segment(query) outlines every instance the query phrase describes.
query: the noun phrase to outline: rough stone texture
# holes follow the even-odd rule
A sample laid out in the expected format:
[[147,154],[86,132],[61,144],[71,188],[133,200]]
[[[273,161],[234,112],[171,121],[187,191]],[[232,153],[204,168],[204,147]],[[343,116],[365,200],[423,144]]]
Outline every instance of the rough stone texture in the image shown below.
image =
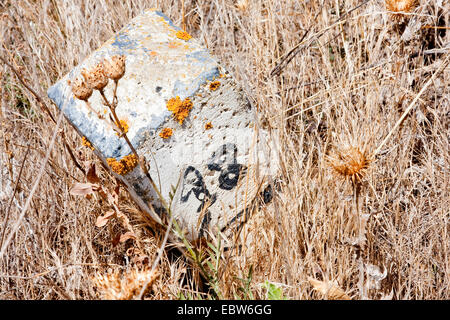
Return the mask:
[[[124,138],[119,137],[105,119],[100,119],[96,113],[90,111],[84,102],[74,98],[68,81],[74,81],[81,70],[116,54],[126,55],[126,71],[118,86],[117,92],[118,100],[117,115],[129,125],[128,136],[139,155],[144,155],[150,167],[150,174],[167,202],[171,204],[172,211],[189,238],[194,239],[204,236],[207,230],[222,229],[242,215],[242,211],[255,199],[255,195],[263,189],[261,166],[256,166],[257,160],[266,164],[268,160],[267,135],[263,132],[255,133],[254,124],[255,114],[243,92],[228,73],[217,63],[200,43],[194,39],[184,40],[177,37],[178,28],[162,13],[150,10],[133,19],[130,23],[67,75],[48,90],[48,94],[62,110],[65,116],[78,132],[91,143],[95,153],[106,163],[107,158],[119,159],[132,153]],[[150,208],[151,203],[161,215],[160,200],[138,165],[134,170],[122,176],[116,174],[127,186],[130,193],[142,209],[159,221],[159,217]],[[169,100],[178,96],[182,100],[189,97],[193,104],[190,114],[181,125],[173,117],[166,105]],[[94,91],[89,101],[93,108],[108,119],[108,108],[103,105],[99,91]],[[174,134],[168,139],[161,138],[159,134],[163,128],[171,128]],[[114,84],[111,80],[105,90],[106,96],[112,98]],[[211,83],[217,81],[220,85],[215,89],[211,88]],[[206,128],[208,121],[212,127]]]

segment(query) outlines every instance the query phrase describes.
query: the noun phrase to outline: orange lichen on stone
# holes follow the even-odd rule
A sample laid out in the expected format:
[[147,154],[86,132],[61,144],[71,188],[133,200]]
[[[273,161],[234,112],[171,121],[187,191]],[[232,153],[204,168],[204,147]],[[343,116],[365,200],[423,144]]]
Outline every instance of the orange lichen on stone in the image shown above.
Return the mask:
[[176,48],[180,46],[181,44],[181,43],[174,41],[172,41],[168,43],[168,47],[171,48]]
[[213,126],[211,122],[207,122],[205,125],[205,130],[208,130],[212,128]]
[[131,154],[124,157],[119,161],[118,161],[114,158],[107,158],[107,163],[109,167],[110,167],[112,171],[120,175],[124,175],[128,173],[134,169],[138,163],[138,159],[137,158],[134,154]]
[[[120,126],[117,122],[116,124],[119,128],[121,128],[119,127],[121,126],[123,130],[123,133],[127,133],[129,129],[129,127],[128,123],[124,120],[120,120],[119,122],[120,122]],[[121,134],[117,133],[115,134],[119,135]]]
[[189,114],[190,110],[192,109],[193,105],[192,101],[188,98],[184,99],[182,102],[178,95],[176,98],[172,98],[167,102],[166,106],[169,111],[172,111],[174,117],[178,122],[181,125]]
[[214,81],[212,82],[211,82],[209,87],[210,89],[210,90],[214,91],[220,86],[220,82],[218,81]]
[[186,32],[182,30],[178,30],[176,34],[177,38],[181,39],[186,41],[192,38],[191,35],[190,35]]
[[164,128],[159,134],[160,137],[164,139],[167,139],[172,136],[173,132],[174,131],[170,128]]
[[82,139],[82,144],[87,147],[88,147],[92,150],[94,150],[94,148],[90,142],[86,139],[87,138],[83,136]]

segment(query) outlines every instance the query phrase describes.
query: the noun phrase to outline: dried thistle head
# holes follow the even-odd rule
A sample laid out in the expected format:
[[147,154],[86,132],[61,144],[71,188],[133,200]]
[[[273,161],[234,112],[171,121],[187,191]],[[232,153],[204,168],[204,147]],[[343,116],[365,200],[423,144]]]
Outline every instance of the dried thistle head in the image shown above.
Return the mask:
[[72,92],[76,98],[80,100],[87,101],[91,96],[93,92],[92,88],[90,87],[82,77],[77,77],[75,81],[72,84]]
[[249,6],[248,0],[238,0],[235,5],[238,9],[242,11],[246,11],[247,7],[248,9],[248,4]]
[[104,74],[109,78],[115,81],[117,81],[122,78],[125,73],[125,56],[123,55],[113,55],[110,60],[104,60],[103,65],[104,63]]
[[97,64],[93,66],[87,70],[83,69],[81,73],[87,82],[88,85],[93,89],[99,90],[103,90],[106,86],[108,83],[108,79],[105,74],[104,71],[104,67],[103,63],[97,63]]
[[92,280],[94,284],[97,288],[103,299],[110,300],[130,300],[138,296],[144,286],[147,285],[146,291],[148,290],[159,275],[158,271],[152,272],[148,270],[139,270],[133,269],[133,270],[123,273],[116,271],[106,274],[96,273]]
[[325,296],[330,300],[351,300],[351,299],[347,294],[346,292],[341,289],[334,283],[330,281],[320,281],[312,278],[308,278],[309,281],[315,290],[321,293]]
[[394,16],[398,17],[405,13],[409,13],[410,12],[415,8],[417,4],[417,0],[385,0],[386,9],[394,13]]
[[351,146],[346,146],[341,148],[336,148],[330,157],[329,155],[327,160],[334,172],[346,179],[350,179],[354,183],[360,183],[367,170],[371,161],[366,151],[357,147]]

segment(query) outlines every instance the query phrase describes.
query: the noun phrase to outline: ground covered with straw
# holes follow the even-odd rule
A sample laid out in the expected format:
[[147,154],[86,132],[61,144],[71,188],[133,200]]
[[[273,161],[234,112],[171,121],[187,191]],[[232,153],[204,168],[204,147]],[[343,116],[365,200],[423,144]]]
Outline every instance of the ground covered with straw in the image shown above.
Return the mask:
[[[450,3],[441,0],[427,1],[357,1],[211,0],[160,1],[4,0],[0,7],[0,299],[284,299],[448,299],[450,294],[449,204],[450,30]],[[164,244],[164,231],[144,214],[93,153],[89,146],[64,119],[59,123],[59,111],[46,96],[47,89],[146,8],[157,7],[193,37],[201,40],[238,80],[256,109],[260,126],[279,138],[280,174],[278,187],[272,202],[255,210],[233,247],[223,248],[216,237],[198,244],[170,241]],[[90,181],[102,186],[95,190],[73,190],[74,185]],[[159,253],[161,258],[152,270]]]

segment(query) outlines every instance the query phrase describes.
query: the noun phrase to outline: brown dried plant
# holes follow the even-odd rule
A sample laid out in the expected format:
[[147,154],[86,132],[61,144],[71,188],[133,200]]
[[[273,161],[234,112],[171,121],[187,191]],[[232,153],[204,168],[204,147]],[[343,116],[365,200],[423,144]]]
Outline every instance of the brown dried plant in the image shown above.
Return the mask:
[[308,278],[308,280],[315,290],[321,293],[322,295],[330,300],[351,300],[347,293],[346,293],[335,284],[333,282],[329,281],[322,281],[311,278]]
[[398,18],[396,19],[401,18],[405,16],[405,14],[409,13],[414,10],[414,9],[417,5],[418,1],[416,0],[385,0],[386,9],[392,13],[393,17]]
[[93,89],[101,91],[106,87],[108,83],[108,79],[105,74],[104,72],[104,68],[103,63],[98,63],[88,69],[83,69],[81,72],[86,81],[88,86]]
[[86,80],[81,77],[77,77],[73,83],[72,86],[72,91],[75,97],[80,100],[87,101],[91,96],[93,92],[93,91],[92,87],[87,84]]
[[[117,270],[104,274],[97,272],[92,279],[93,282],[102,298],[108,300],[129,300],[137,298],[142,290],[146,291],[150,290],[153,283],[160,275],[158,270],[151,271],[147,269],[141,270],[134,268],[133,269],[123,272]],[[146,285],[146,289],[142,287]]]
[[359,139],[353,139],[354,143],[340,143],[335,147],[330,156],[327,157],[327,162],[332,169],[334,174],[342,178],[346,181],[351,181],[353,189],[353,212],[348,215],[347,219],[350,221],[355,220],[353,228],[356,229],[357,237],[353,244],[356,250],[356,258],[358,262],[359,272],[359,279],[358,283],[360,298],[365,300],[366,294],[364,284],[364,257],[361,251],[365,249],[366,235],[367,217],[362,214],[362,209],[361,196],[363,179],[371,162],[372,157],[368,152],[367,144],[363,144],[357,141],[364,139],[360,135]]
[[125,56],[123,55],[115,55],[108,59],[110,60],[106,59],[103,61],[104,69],[104,73],[108,78],[113,80],[116,81],[120,80],[124,75],[125,73]]
[[117,104],[117,93],[118,81],[124,76],[126,69],[126,64],[125,66],[126,59],[124,55],[113,55],[109,60],[105,59],[103,62],[104,68],[104,72],[107,77],[113,80],[115,84],[114,88],[113,97],[113,104]]
[[351,180],[353,184],[361,183],[364,176],[371,162],[370,156],[366,151],[361,148],[350,145],[336,147],[330,156],[328,156],[328,162],[336,174],[342,177],[346,180]]
[[[95,163],[87,163],[86,174],[86,182],[82,183],[78,182],[73,185],[69,192],[71,195],[90,197],[93,195],[102,199],[108,204],[109,210],[103,215],[98,216],[95,225],[99,228],[103,227],[111,220],[116,219],[125,231],[117,234],[116,237],[119,240],[116,242],[124,242],[129,239],[134,239],[139,248],[141,245],[139,239],[136,238],[134,229],[130,222],[129,218],[124,214],[120,208],[119,200],[120,194],[120,184],[118,184],[111,190],[101,183],[101,179],[97,176]],[[123,163],[116,164],[112,165],[114,169],[119,171],[132,170],[127,167],[135,167],[137,160],[131,160],[127,158]],[[118,166],[123,165],[119,168],[114,168],[114,165]],[[127,162],[134,162],[134,164],[130,164]],[[112,243],[114,245],[115,240],[113,239]],[[126,237],[123,235],[129,235]]]
[[245,12],[247,9],[249,5],[248,0],[237,0],[235,4],[236,8],[237,8],[242,11]]
[[[117,93],[118,81],[124,76],[126,68],[126,58],[122,55],[115,55],[108,59],[104,60],[87,69],[83,69],[81,73],[85,79],[85,82],[78,80],[79,78],[72,84],[72,90],[77,98],[84,101],[90,110],[94,111],[88,100],[92,93],[90,90],[98,90],[101,95],[104,104],[109,108],[111,115],[109,124],[116,132],[119,136],[124,138],[132,153],[132,158],[140,160],[135,162],[139,162],[144,173],[151,179],[148,173],[148,169],[144,157],[140,157],[128,137],[127,134],[129,127],[126,121],[119,119],[117,115],[116,110],[118,103]],[[114,81],[113,99],[109,101],[105,94],[104,90],[108,83],[109,78]],[[114,159],[108,159],[108,165],[113,165],[111,168],[119,169],[119,165],[123,163]],[[112,170],[117,173],[124,174],[130,172],[129,166],[127,170]],[[96,112],[100,119],[103,117],[100,113]]]

